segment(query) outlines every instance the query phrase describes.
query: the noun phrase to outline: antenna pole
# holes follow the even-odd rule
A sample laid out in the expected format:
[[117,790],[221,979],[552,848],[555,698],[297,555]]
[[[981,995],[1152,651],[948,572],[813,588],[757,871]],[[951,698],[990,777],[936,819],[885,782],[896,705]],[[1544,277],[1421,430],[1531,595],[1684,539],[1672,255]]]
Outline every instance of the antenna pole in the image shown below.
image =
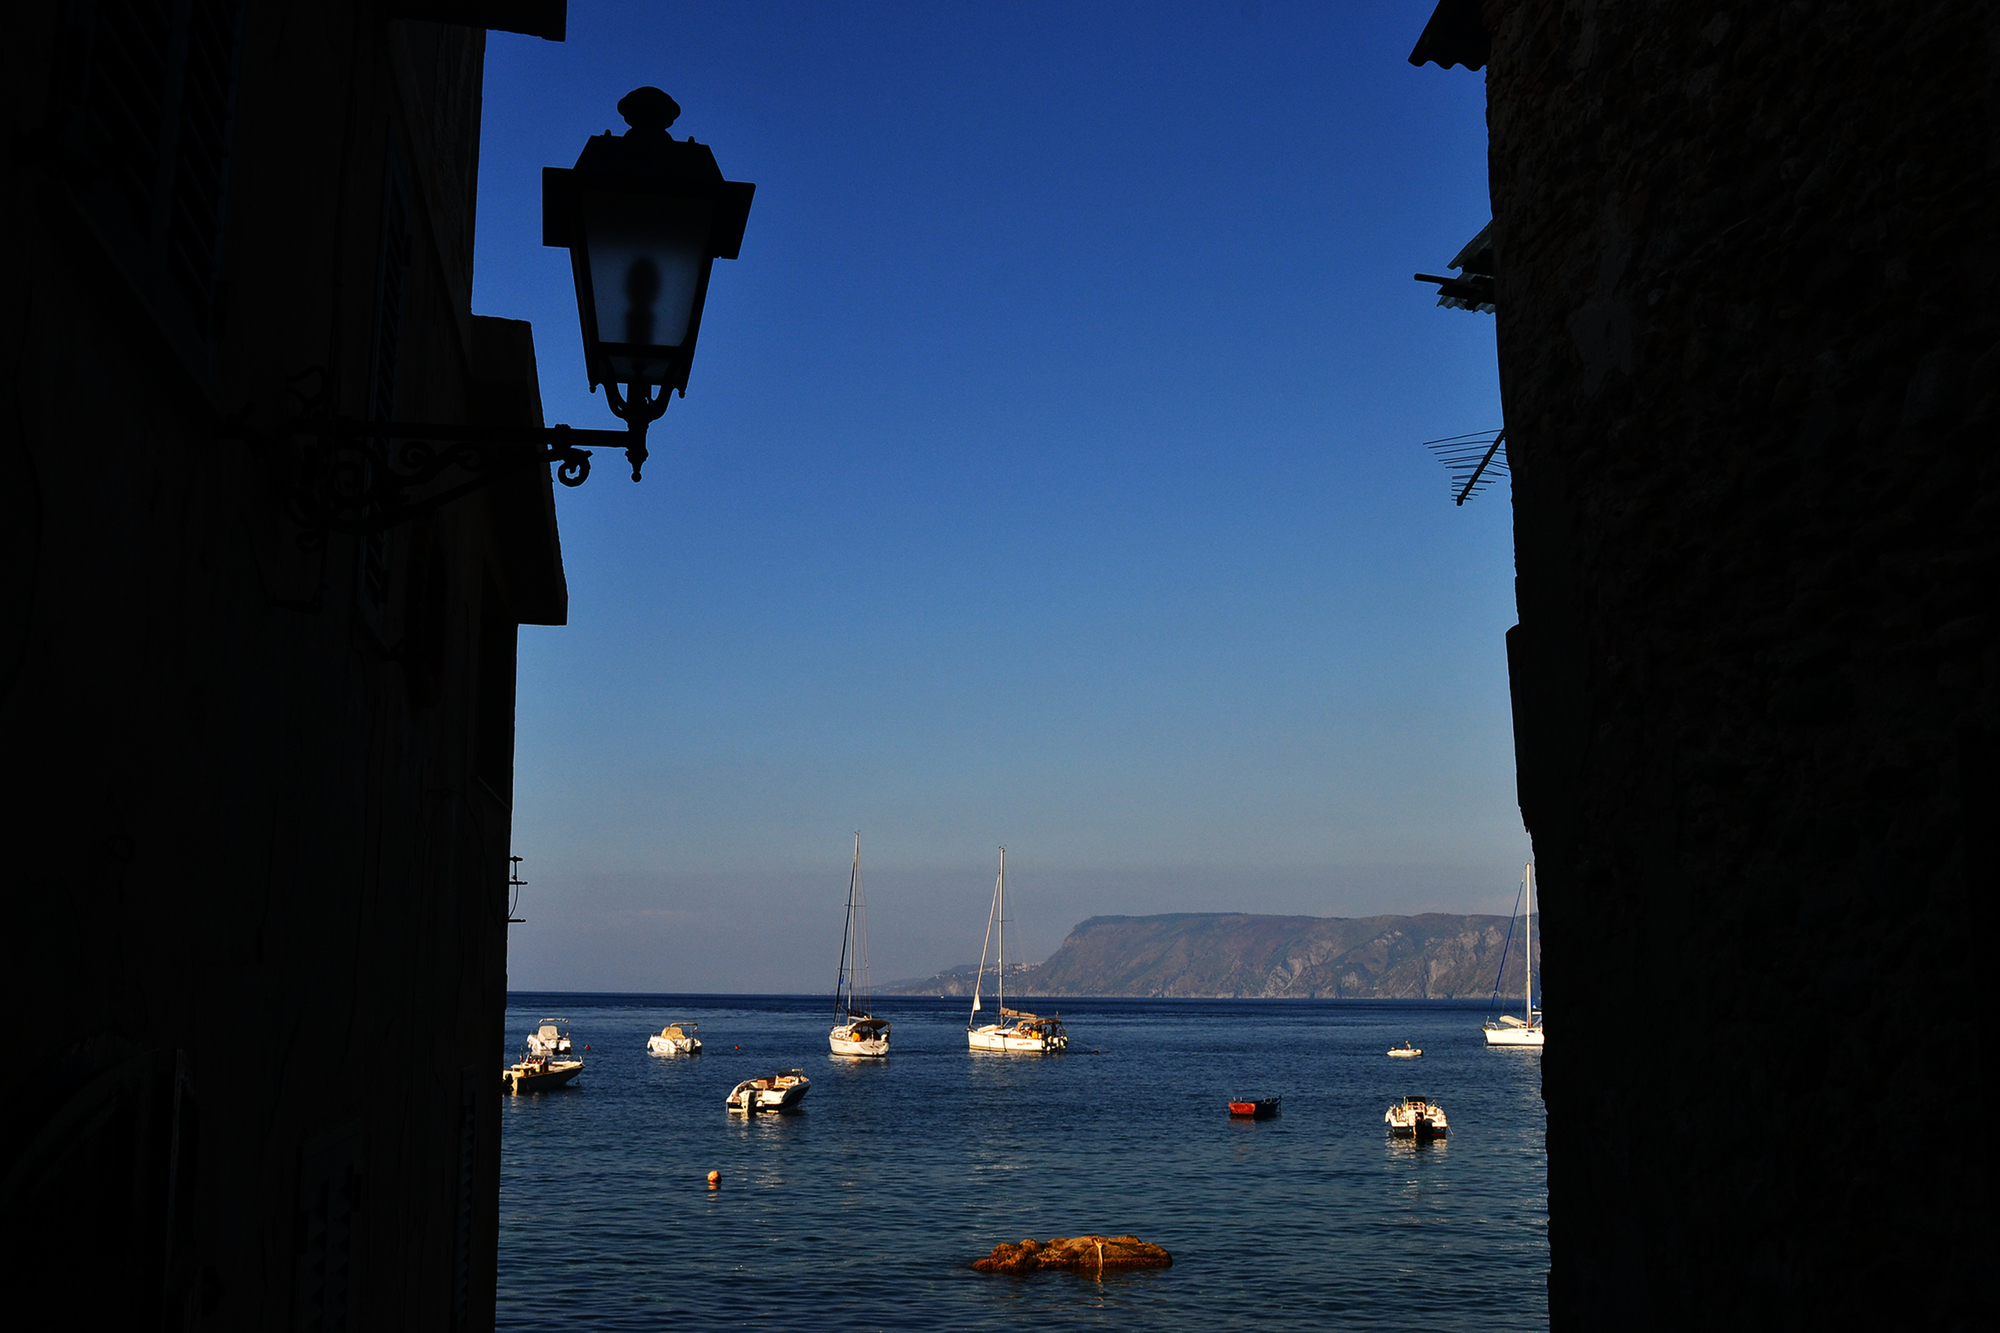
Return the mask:
[[1504,428],[1497,435],[1455,499],[1455,505],[1462,506],[1471,493],[1506,437]]

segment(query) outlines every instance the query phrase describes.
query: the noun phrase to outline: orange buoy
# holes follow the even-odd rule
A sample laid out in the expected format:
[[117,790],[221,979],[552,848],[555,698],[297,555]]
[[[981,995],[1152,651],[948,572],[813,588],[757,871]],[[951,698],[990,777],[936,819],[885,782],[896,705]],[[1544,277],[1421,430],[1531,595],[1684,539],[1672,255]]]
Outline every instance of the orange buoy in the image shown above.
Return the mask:
[[719,1171],[711,1170],[707,1175],[708,1187],[712,1190],[719,1189],[719,1182],[720,1180]]

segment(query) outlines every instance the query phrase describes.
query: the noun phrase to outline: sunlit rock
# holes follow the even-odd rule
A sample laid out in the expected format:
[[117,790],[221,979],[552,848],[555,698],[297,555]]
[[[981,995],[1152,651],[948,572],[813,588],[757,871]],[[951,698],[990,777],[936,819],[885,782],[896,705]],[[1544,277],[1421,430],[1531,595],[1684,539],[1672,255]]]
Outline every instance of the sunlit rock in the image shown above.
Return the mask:
[[1090,1272],[1119,1269],[1167,1267],[1173,1262],[1169,1253],[1161,1247],[1130,1236],[1111,1237],[1088,1235],[1070,1238],[1053,1238],[1045,1243],[1029,1238],[1018,1244],[997,1244],[990,1256],[976,1261],[973,1267],[980,1272],[1027,1273],[1051,1269],[1080,1270]]

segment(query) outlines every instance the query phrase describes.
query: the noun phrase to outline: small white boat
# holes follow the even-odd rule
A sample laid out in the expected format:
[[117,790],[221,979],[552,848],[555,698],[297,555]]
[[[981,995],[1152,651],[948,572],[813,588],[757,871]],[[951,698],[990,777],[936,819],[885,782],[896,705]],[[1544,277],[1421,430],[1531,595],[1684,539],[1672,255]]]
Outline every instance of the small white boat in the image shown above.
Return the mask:
[[728,1109],[752,1114],[762,1111],[780,1111],[794,1108],[801,1102],[809,1089],[810,1081],[801,1070],[795,1069],[742,1081],[733,1088],[726,1099]]
[[1409,1137],[1421,1140],[1446,1137],[1449,1130],[1444,1109],[1422,1096],[1407,1096],[1391,1106],[1385,1114],[1385,1122],[1394,1137]]
[[570,1057],[574,1052],[567,1020],[558,1018],[544,1018],[536,1031],[527,1038],[527,1049],[530,1056],[553,1059]]
[[650,1036],[647,1045],[649,1053],[664,1055],[693,1055],[702,1053],[702,1042],[695,1034],[698,1025],[690,1022],[668,1024],[661,1032]]
[[842,951],[836,985],[835,1024],[829,1034],[830,1049],[834,1055],[861,1057],[887,1057],[890,1045],[890,1022],[872,1017],[872,998],[870,994],[863,887],[859,861],[859,836],[856,832]]
[[1387,1051],[1387,1055],[1392,1058],[1420,1058],[1424,1055],[1422,1048],[1415,1048],[1407,1039],[1403,1048],[1392,1048]]
[[1057,1053],[1067,1050],[1068,1038],[1059,1014],[1049,1018],[1007,1008],[1004,1003],[1005,851],[1002,847],[986,942],[982,949],[980,969],[976,977],[971,1013],[974,1017],[982,1010],[981,989],[986,954],[997,944],[996,988],[1001,1022],[976,1025],[969,1015],[967,1031],[969,1049],[1008,1053]]
[[[1501,1015],[1486,1022],[1482,1030],[1487,1046],[1541,1049],[1544,1043],[1542,1014],[1535,1008],[1533,992],[1534,956],[1532,944],[1533,898],[1533,866],[1531,862],[1524,868],[1523,893],[1525,898],[1524,987],[1524,1017]],[[1504,973],[1506,954],[1504,948],[1500,971]],[[1498,993],[1496,976],[1495,1002],[1497,1007]]]

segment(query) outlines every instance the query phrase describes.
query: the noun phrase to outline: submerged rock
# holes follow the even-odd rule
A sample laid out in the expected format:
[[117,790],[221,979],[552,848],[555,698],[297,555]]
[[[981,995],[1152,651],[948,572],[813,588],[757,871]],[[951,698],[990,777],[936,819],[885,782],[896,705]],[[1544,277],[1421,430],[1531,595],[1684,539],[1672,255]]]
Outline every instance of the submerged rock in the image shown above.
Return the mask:
[[976,1261],[972,1267],[981,1272],[1027,1273],[1049,1269],[1064,1269],[1094,1272],[1103,1270],[1166,1267],[1172,1264],[1171,1256],[1162,1247],[1139,1240],[1133,1236],[1105,1237],[1097,1234],[1067,1238],[1053,1238],[1045,1243],[1029,1238],[1018,1244],[997,1244],[990,1256]]

